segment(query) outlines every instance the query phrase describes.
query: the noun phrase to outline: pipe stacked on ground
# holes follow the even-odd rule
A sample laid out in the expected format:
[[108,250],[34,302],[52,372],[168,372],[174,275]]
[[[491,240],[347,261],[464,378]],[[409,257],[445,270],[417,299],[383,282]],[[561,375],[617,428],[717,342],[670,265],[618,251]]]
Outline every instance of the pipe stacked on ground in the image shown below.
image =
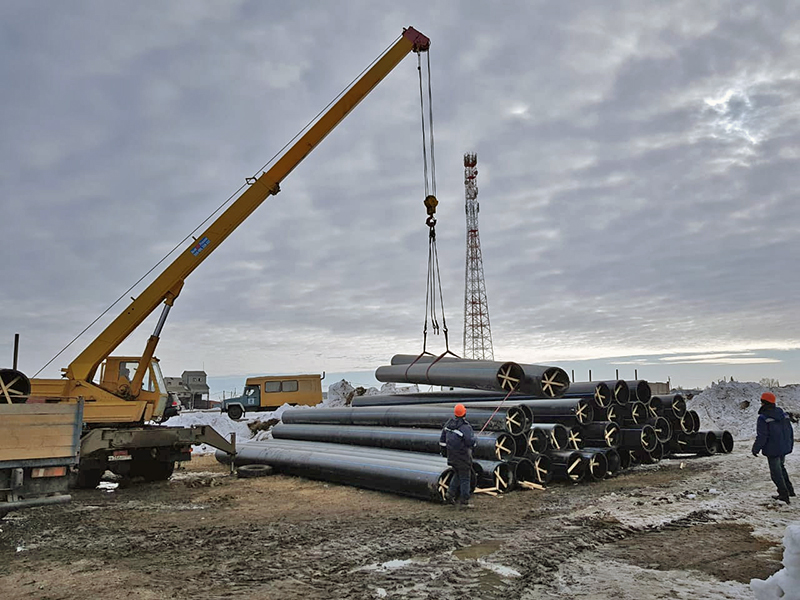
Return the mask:
[[717,448],[717,452],[722,453],[730,453],[733,451],[734,443],[733,437],[730,431],[724,430],[711,431],[716,436]]
[[567,398],[592,398],[595,408],[607,408],[614,400],[614,396],[611,388],[604,382],[574,382],[569,385],[568,391],[563,396]]
[[647,381],[643,380],[636,380],[632,381],[626,381],[630,394],[630,401],[638,401],[648,405],[652,396],[652,391]]
[[[363,447],[290,440],[270,440],[266,442],[249,442],[238,447],[234,460],[234,465],[262,464],[271,465],[277,472],[305,477],[442,502],[446,501],[446,494],[453,474],[445,459],[433,455],[409,456],[416,454],[382,449],[367,449]],[[231,456],[221,451],[216,451],[217,460],[224,463],[230,462]]]
[[[439,444],[441,429],[401,428],[355,425],[357,426],[306,424],[277,424],[271,430],[273,438],[307,441],[325,442],[351,445],[375,447],[416,452],[439,454],[440,450]],[[484,432],[476,437],[476,445],[472,452],[475,458],[491,460],[508,460],[516,455],[516,445],[514,437],[505,432]]]
[[621,441],[620,428],[617,424],[611,421],[602,422],[596,421],[580,428],[585,445],[595,447],[605,447],[614,448],[618,447]]
[[[282,414],[282,422],[289,424],[316,424],[365,425],[395,427],[420,427],[441,428],[453,415],[452,409],[445,406],[389,406],[383,407],[334,408],[298,409],[288,410]],[[495,411],[491,409],[469,409],[467,417],[474,423],[481,423],[481,427],[488,431],[505,431],[513,435],[518,435],[529,428],[524,411],[510,404]]]
[[585,477],[587,462],[578,451],[551,451],[549,455],[552,461],[553,477],[555,480],[566,481],[576,483],[580,481]]

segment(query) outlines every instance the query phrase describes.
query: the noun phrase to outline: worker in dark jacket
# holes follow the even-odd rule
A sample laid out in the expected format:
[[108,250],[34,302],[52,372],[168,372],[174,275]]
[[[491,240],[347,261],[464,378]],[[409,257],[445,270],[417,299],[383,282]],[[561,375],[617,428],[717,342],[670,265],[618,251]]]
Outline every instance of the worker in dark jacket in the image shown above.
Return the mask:
[[472,428],[465,418],[467,408],[462,404],[457,404],[454,409],[454,417],[445,424],[440,437],[440,446],[442,455],[447,457],[448,464],[453,470],[454,474],[450,483],[447,495],[450,502],[454,504],[458,502],[461,506],[471,507],[469,501],[471,493],[472,473],[472,450],[477,441]]
[[757,456],[759,452],[767,457],[772,481],[776,484],[778,495],[773,498],[789,504],[791,496],[795,496],[795,492],[785,467],[785,456],[793,451],[793,431],[790,420],[782,409],[777,407],[775,395],[770,392],[764,392],[761,397],[761,406],[757,422],[757,436],[752,449],[753,456]]

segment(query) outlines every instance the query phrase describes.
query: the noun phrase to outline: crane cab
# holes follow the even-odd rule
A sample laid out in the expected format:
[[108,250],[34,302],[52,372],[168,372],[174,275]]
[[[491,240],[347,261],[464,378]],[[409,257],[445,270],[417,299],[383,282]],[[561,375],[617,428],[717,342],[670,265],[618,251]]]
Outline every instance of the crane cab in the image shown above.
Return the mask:
[[132,395],[131,384],[136,375],[141,363],[141,357],[118,357],[110,356],[102,364],[100,370],[100,380],[99,387],[125,400],[134,400],[147,403],[148,418],[161,418],[169,405],[169,397],[158,359],[154,357],[146,367],[141,389],[136,399]]

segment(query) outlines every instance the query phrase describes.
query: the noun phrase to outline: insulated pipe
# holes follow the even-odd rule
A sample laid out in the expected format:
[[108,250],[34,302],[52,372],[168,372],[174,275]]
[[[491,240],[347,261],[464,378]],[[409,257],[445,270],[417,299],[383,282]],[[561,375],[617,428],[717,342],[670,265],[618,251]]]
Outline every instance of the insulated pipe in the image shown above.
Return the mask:
[[646,423],[652,426],[660,443],[665,444],[671,440],[672,436],[672,428],[670,423],[665,417],[660,416],[646,420]]
[[658,414],[665,417],[670,418],[674,417],[679,418],[685,414],[687,409],[685,400],[681,394],[671,394],[667,395],[654,395],[651,397],[650,406],[655,408]]
[[533,425],[533,429],[539,430],[547,433],[550,448],[554,450],[563,450],[567,448],[569,441],[569,430],[563,425],[556,423],[549,424],[545,423],[537,423]]
[[552,430],[548,430],[535,426],[533,426],[527,434],[527,446],[528,452],[536,454],[546,452],[550,447],[550,436]]
[[723,453],[731,453],[733,449],[734,445],[734,441],[732,433],[726,430],[722,431],[712,431],[712,433],[716,436],[717,446],[717,451]]
[[510,490],[514,483],[513,474],[513,468],[509,463],[500,461],[495,461],[473,460],[473,466],[476,470],[478,475],[478,482],[479,486],[483,486],[494,487],[499,493],[504,493]]
[[[370,426],[324,425],[311,424],[276,424],[271,431],[273,438],[323,442],[375,447],[425,453],[440,454],[440,441],[441,429],[401,428]],[[515,438],[504,432],[486,432],[475,436],[476,444],[472,452],[476,458],[506,460],[515,455]]]
[[644,380],[637,380],[633,381],[626,381],[630,392],[630,401],[637,400],[646,404],[649,404],[652,394],[649,384]]
[[[285,411],[282,415],[283,423],[314,424],[366,425],[396,427],[418,427],[441,428],[453,415],[452,409],[445,406],[390,406],[384,407],[334,408],[295,409]],[[527,423],[523,410],[514,406],[505,406],[496,411],[489,409],[468,409],[467,417],[474,424],[481,424],[479,429],[484,428],[489,431],[505,431],[513,435],[518,435],[527,429]]]
[[631,424],[636,425],[643,424],[649,417],[649,410],[647,405],[638,401],[631,401],[628,405],[618,407],[618,415],[620,415],[623,427]]
[[552,462],[553,478],[557,480],[576,482],[580,481],[585,477],[587,461],[576,451],[550,451],[550,457]]
[[582,427],[583,438],[586,446],[615,448],[619,446],[620,442],[620,427],[616,423],[609,421],[604,422],[596,421],[592,423]]
[[[569,377],[565,371],[558,367],[519,363],[503,363],[495,361],[464,359],[446,356],[441,358],[430,355],[417,356],[413,355],[395,355],[392,359],[392,367],[379,367],[375,377],[380,381],[395,381],[381,378],[377,375],[383,369],[397,369],[391,373],[402,372],[406,374],[426,372],[426,379],[430,379],[433,372],[439,365],[450,364],[479,371],[496,369],[501,383],[500,388],[454,383],[441,384],[431,381],[407,381],[411,383],[418,383],[434,385],[444,385],[480,389],[499,389],[507,392],[515,388],[520,392],[542,397],[555,398],[563,396],[570,386]],[[509,365],[515,365],[512,369],[504,368]],[[445,368],[441,372],[451,372]],[[388,375],[390,371],[383,371]]]
[[652,426],[645,424],[644,425],[628,426],[620,429],[621,439],[620,447],[624,449],[642,449],[648,452],[653,450],[658,442],[657,436]]
[[[285,441],[280,445],[250,443],[239,446],[233,463],[238,466],[249,464],[266,464],[283,473],[393,493],[442,502],[446,500],[446,493],[452,477],[452,469],[442,464],[432,464],[411,463],[406,465],[381,459],[371,455],[338,454],[317,450],[308,442],[299,442],[293,447]],[[218,450],[215,457],[221,462],[230,461],[230,455]]]
[[587,461],[586,472],[587,479],[600,480],[606,477],[608,472],[608,462],[606,456],[602,451],[594,450],[581,450],[577,452]]
[[605,408],[613,402],[613,392],[605,382],[574,382],[569,385],[568,391],[562,397],[569,398],[573,398],[577,397],[586,398],[592,398],[596,407]]

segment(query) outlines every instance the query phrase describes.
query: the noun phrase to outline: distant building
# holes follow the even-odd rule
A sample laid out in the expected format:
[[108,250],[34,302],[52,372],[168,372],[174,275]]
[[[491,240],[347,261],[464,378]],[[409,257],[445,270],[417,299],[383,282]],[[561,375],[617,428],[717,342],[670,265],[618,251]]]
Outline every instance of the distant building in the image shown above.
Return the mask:
[[207,374],[203,371],[184,371],[181,377],[165,377],[165,382],[168,392],[175,394],[184,408],[193,409],[203,409],[212,407],[209,397],[209,388],[207,382]]

